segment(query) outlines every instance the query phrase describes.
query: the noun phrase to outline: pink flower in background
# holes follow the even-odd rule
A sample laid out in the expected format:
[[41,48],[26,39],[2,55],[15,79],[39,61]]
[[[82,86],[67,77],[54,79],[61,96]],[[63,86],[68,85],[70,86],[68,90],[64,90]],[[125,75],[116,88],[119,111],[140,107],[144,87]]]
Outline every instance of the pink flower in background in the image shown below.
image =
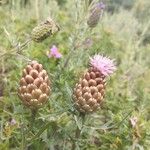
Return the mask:
[[93,43],[93,40],[90,38],[86,38],[82,43],[85,49],[86,48],[87,49],[92,47]]
[[107,57],[106,57],[99,55],[95,55],[94,57],[90,59],[91,61],[90,62],[91,66],[99,70],[103,75],[107,76],[111,74],[116,70],[116,66],[114,64],[114,60],[110,59]]
[[135,116],[130,118],[130,122],[133,128],[135,127],[138,121],[138,118]]
[[11,125],[13,126],[17,124],[16,120],[15,119],[11,119],[10,124]]
[[62,57],[62,55],[59,51],[57,47],[54,45],[50,48],[50,49],[48,53],[47,54],[49,58],[54,57],[54,58],[58,58],[58,59]]
[[101,9],[105,9],[105,4],[103,2],[99,2],[97,5],[97,7],[99,7]]

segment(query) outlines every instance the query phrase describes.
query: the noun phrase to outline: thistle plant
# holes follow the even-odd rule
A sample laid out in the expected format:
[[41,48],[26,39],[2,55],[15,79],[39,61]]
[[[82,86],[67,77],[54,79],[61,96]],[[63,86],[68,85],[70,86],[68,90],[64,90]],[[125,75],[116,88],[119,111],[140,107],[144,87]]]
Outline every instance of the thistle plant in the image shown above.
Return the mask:
[[[39,150],[105,150],[109,149],[116,150],[133,149],[149,149],[149,96],[149,69],[146,65],[150,64],[148,55],[150,50],[149,45],[138,44],[141,38],[140,33],[143,30],[142,39],[144,38],[148,28],[147,22],[144,30],[139,21],[133,15],[133,11],[126,11],[119,7],[117,12],[110,13],[110,2],[105,2],[105,4],[99,0],[65,0],[63,4],[56,2],[59,0],[35,1],[28,0],[16,1],[9,1],[0,8],[1,26],[0,31],[1,35],[0,56],[0,92],[0,149]],[[57,20],[61,26],[60,33],[56,21]],[[102,16],[107,5],[106,15]],[[117,72],[114,76],[110,76],[117,70]],[[49,15],[54,19],[49,18],[45,20]]]
[[75,105],[80,112],[84,113],[88,113],[96,111],[100,106],[104,98],[105,91],[106,85],[106,77],[113,73],[116,69],[113,60],[110,59],[106,57],[99,55],[95,55],[94,57],[90,58],[90,66],[89,68],[81,78],[80,77],[79,83],[77,83],[75,88],[74,91],[74,96]]
[[21,100],[24,105],[31,109],[31,115],[30,130],[32,130],[37,112],[39,108],[41,108],[48,100],[51,90],[50,85],[50,81],[47,73],[45,69],[44,71],[42,64],[40,64],[36,61],[32,61],[23,69],[23,73],[22,77],[20,81],[20,86],[18,90],[18,94]]

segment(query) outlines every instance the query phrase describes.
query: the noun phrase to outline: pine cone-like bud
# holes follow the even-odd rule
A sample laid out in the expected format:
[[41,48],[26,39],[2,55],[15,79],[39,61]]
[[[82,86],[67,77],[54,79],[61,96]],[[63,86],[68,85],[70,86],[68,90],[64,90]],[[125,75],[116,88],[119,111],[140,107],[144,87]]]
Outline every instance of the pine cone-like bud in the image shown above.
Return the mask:
[[90,28],[94,28],[98,23],[102,14],[105,7],[105,5],[101,2],[100,2],[95,5],[94,6],[91,11],[91,12],[87,21],[87,23]]
[[113,60],[109,60],[111,59],[99,55],[95,55],[92,59],[91,57],[90,65],[91,64],[90,68],[88,70],[80,80],[78,84],[77,82],[75,89],[74,90],[73,100],[74,98],[75,105],[78,110],[83,113],[87,113],[95,111],[99,108],[102,101],[103,101],[105,90],[106,84],[106,80],[104,79],[116,69],[113,63]]
[[59,31],[59,28],[54,21],[50,18],[49,17],[46,21],[40,24],[33,29],[31,35],[32,40],[36,42],[41,42],[47,38],[51,35],[52,35]]
[[49,94],[50,94],[50,81],[47,73],[46,70],[43,69],[42,65],[35,61],[32,61],[31,63],[27,65],[25,69],[23,70],[23,74],[21,79],[20,82],[20,86],[18,92],[20,98],[25,105],[32,109],[36,109],[41,107],[42,106],[47,102]]

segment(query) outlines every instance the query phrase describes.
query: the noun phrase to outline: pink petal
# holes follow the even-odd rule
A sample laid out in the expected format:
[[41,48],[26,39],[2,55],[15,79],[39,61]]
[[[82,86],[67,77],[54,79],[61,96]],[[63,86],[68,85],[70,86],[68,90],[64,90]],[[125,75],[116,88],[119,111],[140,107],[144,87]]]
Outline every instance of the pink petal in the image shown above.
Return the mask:
[[100,55],[96,55],[92,58],[90,58],[90,65],[93,67],[98,69],[103,75],[107,76],[111,74],[116,70],[116,66],[114,64],[114,60],[112,60],[107,57],[105,57]]
[[58,53],[54,56],[57,58],[61,58],[62,56],[62,54],[60,53]]
[[58,48],[54,45],[53,45],[48,54],[47,54],[50,59],[52,57],[57,58],[61,58],[62,56],[62,55],[58,50]]
[[54,55],[58,52],[58,49],[54,44],[50,50],[50,52],[53,56]]

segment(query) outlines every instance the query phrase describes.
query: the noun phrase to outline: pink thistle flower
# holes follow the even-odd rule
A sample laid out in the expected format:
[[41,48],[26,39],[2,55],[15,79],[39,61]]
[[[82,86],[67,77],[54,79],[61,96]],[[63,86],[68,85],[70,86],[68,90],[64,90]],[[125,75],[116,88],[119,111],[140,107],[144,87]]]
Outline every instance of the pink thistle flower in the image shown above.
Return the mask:
[[116,66],[114,64],[114,60],[110,59],[107,57],[105,57],[100,55],[96,55],[92,58],[90,58],[90,65],[95,68],[99,70],[104,76],[107,76],[111,74],[116,70]]
[[62,55],[59,51],[57,47],[54,45],[50,48],[50,50],[47,54],[49,58],[53,57],[58,59],[62,57]]

